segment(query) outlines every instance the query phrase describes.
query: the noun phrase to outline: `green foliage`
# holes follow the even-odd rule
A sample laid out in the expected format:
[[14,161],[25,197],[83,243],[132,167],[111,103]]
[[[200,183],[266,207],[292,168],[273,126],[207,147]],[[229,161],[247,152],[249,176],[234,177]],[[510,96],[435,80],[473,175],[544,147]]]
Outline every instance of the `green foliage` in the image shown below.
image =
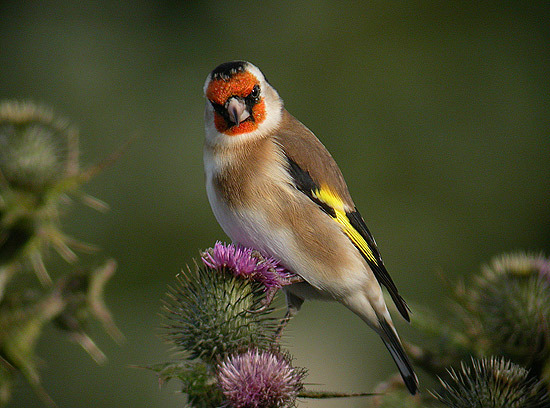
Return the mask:
[[19,372],[25,377],[46,403],[53,404],[41,386],[38,365],[39,360],[35,351],[44,327],[49,324],[53,324],[64,332],[70,338],[82,346],[96,362],[103,363],[107,359],[88,334],[88,323],[92,317],[100,322],[108,333],[117,341],[123,341],[123,336],[116,326],[103,300],[104,287],[115,270],[116,264],[111,259],[102,266],[91,270],[80,270],[68,273],[45,289],[27,289],[23,291],[10,291],[0,303],[0,406],[9,401],[11,397],[11,390]]
[[[51,324],[60,329],[67,337],[81,345],[99,364],[107,359],[88,334],[88,323],[93,316],[115,340],[120,341],[124,338],[117,328],[103,300],[104,286],[116,270],[116,263],[112,259],[96,269],[72,266],[65,272],[58,271],[52,278],[47,271],[44,259],[52,246],[71,265],[78,259],[71,246],[89,250],[93,247],[78,242],[66,235],[61,228],[61,220],[70,196],[77,197],[98,208],[105,208],[102,203],[85,195],[80,189],[83,183],[100,170],[100,165],[83,172],[79,171],[78,154],[78,134],[68,121],[58,118],[52,110],[26,102],[0,102],[0,407],[9,401],[18,375],[22,374],[46,404],[55,405],[41,385],[36,348],[45,326]],[[38,283],[25,279],[31,269],[35,271]]]
[[83,183],[88,180],[93,172],[81,172],[79,168],[78,155],[78,132],[65,119],[59,118],[50,109],[27,102],[10,102],[0,103],[0,300],[7,284],[17,273],[26,271],[30,265],[43,285],[51,284],[52,280],[46,269],[44,257],[51,246],[67,261],[73,263],[78,259],[70,246],[90,249],[92,248],[65,235],[61,229],[61,214],[67,203],[69,195],[83,198],[89,203],[94,202],[101,206],[98,201],[87,197],[80,189]]
[[173,379],[178,379],[181,383],[181,390],[186,395],[188,407],[207,408],[219,406],[223,403],[223,395],[215,380],[215,373],[212,372],[212,366],[198,359],[193,360],[183,360],[144,367],[156,372],[158,376],[160,386]]

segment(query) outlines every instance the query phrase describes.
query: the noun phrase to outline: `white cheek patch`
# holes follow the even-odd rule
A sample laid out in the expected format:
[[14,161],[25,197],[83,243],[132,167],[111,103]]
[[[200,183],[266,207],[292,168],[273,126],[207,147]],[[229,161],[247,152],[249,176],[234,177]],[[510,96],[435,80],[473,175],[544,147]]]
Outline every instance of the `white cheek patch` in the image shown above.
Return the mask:
[[247,62],[246,70],[252,74],[262,83],[266,83],[265,77],[258,67],[249,62]]

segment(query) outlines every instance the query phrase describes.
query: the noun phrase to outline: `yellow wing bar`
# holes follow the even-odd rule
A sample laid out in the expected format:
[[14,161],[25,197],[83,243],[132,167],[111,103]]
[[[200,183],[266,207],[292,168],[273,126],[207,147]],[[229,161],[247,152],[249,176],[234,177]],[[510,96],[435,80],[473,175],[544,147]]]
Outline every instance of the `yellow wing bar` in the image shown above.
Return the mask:
[[344,203],[340,197],[329,188],[322,186],[321,188],[312,192],[313,197],[322,202],[333,209],[336,221],[338,221],[343,231],[363,254],[368,261],[372,262],[378,266],[378,262],[372,250],[361,234],[353,227],[346,213]]

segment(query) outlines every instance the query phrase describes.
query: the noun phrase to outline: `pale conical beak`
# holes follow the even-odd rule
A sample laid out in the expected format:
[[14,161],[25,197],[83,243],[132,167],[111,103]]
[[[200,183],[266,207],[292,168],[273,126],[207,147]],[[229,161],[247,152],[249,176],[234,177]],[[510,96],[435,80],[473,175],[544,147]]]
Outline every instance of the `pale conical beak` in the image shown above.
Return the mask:
[[250,117],[250,112],[249,112],[245,103],[241,98],[235,97],[231,97],[226,105],[226,107],[230,121],[238,125],[249,117]]

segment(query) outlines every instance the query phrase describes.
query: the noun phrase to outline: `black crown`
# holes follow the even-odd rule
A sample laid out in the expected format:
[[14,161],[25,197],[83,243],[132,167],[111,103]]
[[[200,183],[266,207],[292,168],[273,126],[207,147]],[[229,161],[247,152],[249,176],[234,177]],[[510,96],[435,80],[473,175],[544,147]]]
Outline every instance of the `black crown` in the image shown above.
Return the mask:
[[238,73],[241,73],[245,71],[247,63],[246,61],[230,61],[232,62],[227,62],[220,65],[213,70],[210,77],[214,80],[219,79],[228,80]]

